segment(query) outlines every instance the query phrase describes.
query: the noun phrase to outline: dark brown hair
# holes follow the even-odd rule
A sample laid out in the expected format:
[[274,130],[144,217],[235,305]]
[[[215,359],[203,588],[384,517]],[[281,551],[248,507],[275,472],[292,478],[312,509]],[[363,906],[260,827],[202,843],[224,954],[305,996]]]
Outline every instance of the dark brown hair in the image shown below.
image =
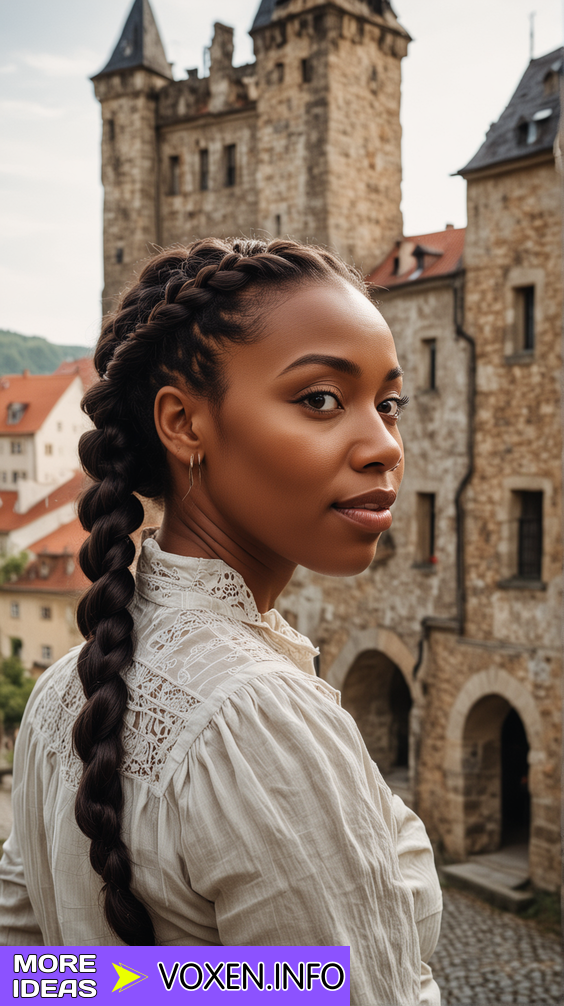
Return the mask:
[[132,874],[130,856],[121,836],[122,788],[119,770],[123,755],[122,726],[128,696],[123,674],[133,659],[132,617],[128,609],[135,588],[130,568],[136,550],[129,535],[142,524],[145,511],[135,492],[147,498],[165,498],[169,487],[165,451],[156,433],[153,417],[154,400],[160,387],[181,381],[219,410],[227,388],[218,360],[223,341],[242,342],[258,339],[272,295],[287,286],[344,280],[365,291],[360,275],[326,250],[281,240],[271,242],[207,239],[160,253],[149,261],[114,313],[105,319],[93,360],[100,379],[85,395],[81,406],[95,426],[80,438],[79,460],[92,481],[79,500],[79,518],[90,535],[80,551],[80,565],[92,583],[78,606],[78,625],[86,640],[78,658],[78,672],[87,698],[74,725],[73,744],[84,765],[74,811],[80,829],[91,840],[90,862],[103,881],[104,914],[110,927],[127,945],[153,945],[156,937],[149,911],[131,891]]

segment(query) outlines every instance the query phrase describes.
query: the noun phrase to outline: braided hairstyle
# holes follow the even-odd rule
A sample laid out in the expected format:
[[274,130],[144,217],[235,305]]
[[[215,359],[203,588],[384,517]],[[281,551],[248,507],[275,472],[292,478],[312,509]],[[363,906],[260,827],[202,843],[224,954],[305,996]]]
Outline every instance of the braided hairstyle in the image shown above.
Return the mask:
[[103,882],[102,895],[106,920],[119,939],[129,945],[155,945],[155,935],[150,913],[131,890],[132,871],[128,850],[120,834],[123,797],[120,770],[123,752],[122,729],[128,694],[123,675],[133,657],[133,620],[128,608],[134,593],[134,579],[129,569],[136,550],[130,536],[144,521],[143,505],[135,494],[162,501],[170,490],[165,451],[154,427],[153,410],[156,394],[162,386],[183,382],[218,411],[227,389],[219,362],[219,351],[225,339],[238,344],[259,338],[266,304],[281,288],[341,279],[366,292],[360,275],[324,249],[279,239],[268,244],[259,241],[206,239],[164,251],[149,261],[112,316],[105,319],[93,360],[100,379],[86,393],[81,406],[95,427],[81,436],[79,451],[81,463],[91,481],[79,500],[79,518],[90,535],[80,550],[80,566],[92,583],[78,606],[78,625],[87,642],[79,654],[78,669],[86,700],[74,724],[73,743],[84,767],[74,807],[77,824],[90,841],[90,863]]

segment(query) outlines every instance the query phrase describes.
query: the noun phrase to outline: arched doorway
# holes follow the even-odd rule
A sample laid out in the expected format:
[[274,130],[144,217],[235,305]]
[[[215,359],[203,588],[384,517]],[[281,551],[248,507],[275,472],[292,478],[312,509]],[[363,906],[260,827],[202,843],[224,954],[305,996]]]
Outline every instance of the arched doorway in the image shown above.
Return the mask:
[[409,719],[412,702],[410,690],[400,669],[390,658],[380,651],[370,650],[359,654],[354,661],[346,677],[342,690],[342,705],[355,719],[371,756],[383,774],[388,777],[391,773],[403,770],[407,783],[407,769],[409,761]]
[[502,826],[501,839],[502,845],[508,845],[528,843],[530,827],[530,798],[528,782],[528,763],[529,745],[523,723],[517,712],[511,707],[503,723],[501,734],[501,777]]
[[523,723],[518,713],[504,697],[491,693],[481,699],[469,710],[463,734],[463,781],[465,848],[468,854],[490,853],[499,850],[503,845],[527,843],[529,838],[530,812],[530,801],[528,785],[528,762],[529,744]]

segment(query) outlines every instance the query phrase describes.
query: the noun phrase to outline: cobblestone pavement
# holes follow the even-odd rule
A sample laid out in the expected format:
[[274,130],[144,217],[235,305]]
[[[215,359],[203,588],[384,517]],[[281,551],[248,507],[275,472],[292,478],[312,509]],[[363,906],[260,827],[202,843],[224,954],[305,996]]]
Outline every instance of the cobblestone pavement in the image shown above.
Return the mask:
[[534,923],[500,911],[464,892],[449,888],[443,890],[444,906],[441,934],[437,948],[430,962],[434,976],[441,990],[442,1006],[497,1006],[501,1004],[521,1004],[525,1006],[562,1003],[561,952],[558,938],[545,933]]

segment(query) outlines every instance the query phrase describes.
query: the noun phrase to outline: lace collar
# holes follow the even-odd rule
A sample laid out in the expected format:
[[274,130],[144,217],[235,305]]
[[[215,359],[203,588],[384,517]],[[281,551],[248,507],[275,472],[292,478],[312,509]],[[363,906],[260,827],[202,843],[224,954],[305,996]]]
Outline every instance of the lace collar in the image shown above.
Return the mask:
[[283,636],[286,641],[311,657],[319,652],[309,639],[292,628],[275,608],[261,614],[258,610],[254,597],[241,575],[222,560],[187,557],[162,551],[154,537],[147,537],[143,542],[137,566],[136,579],[136,592],[146,599],[163,606],[184,609],[205,609],[268,630]]

